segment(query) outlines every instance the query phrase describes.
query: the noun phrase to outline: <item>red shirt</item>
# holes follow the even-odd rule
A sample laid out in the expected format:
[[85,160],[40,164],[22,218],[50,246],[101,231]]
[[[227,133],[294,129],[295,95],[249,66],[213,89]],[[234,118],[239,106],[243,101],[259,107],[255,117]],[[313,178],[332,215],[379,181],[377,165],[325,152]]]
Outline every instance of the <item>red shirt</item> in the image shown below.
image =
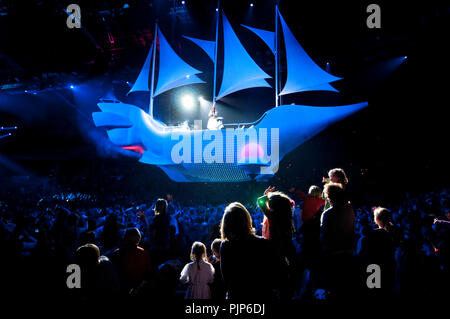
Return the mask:
[[129,286],[134,287],[142,282],[151,270],[150,256],[147,251],[142,248],[138,246],[123,250],[125,249],[117,249],[114,253],[116,261],[119,267],[119,272],[122,277]]
[[267,238],[265,239],[270,239],[269,223],[269,219],[265,216],[264,217],[262,229],[262,237]]
[[301,191],[296,189],[296,193],[299,195],[303,202],[302,209],[303,212],[302,217],[302,222],[306,222],[312,219],[319,210],[321,206],[325,205],[325,200],[319,197],[314,197],[307,195]]

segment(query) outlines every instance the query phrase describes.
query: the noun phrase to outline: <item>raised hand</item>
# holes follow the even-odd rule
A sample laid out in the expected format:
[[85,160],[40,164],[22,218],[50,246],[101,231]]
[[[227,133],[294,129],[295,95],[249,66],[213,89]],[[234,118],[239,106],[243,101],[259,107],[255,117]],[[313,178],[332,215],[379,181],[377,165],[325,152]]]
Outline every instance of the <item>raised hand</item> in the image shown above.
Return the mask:
[[271,186],[270,186],[264,191],[264,195],[266,195],[271,192],[273,192],[277,189],[275,187]]

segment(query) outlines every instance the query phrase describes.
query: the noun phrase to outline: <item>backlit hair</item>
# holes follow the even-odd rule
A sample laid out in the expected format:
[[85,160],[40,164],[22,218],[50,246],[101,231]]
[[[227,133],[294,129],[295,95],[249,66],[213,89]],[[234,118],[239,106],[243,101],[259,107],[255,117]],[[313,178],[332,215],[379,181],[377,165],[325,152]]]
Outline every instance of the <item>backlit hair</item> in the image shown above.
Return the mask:
[[269,220],[269,224],[270,240],[292,240],[294,229],[292,219],[292,209],[295,204],[290,197],[285,194],[281,192],[277,191],[278,192],[270,192],[268,195],[269,203],[269,207],[272,213],[270,215]]
[[191,250],[191,260],[194,261],[199,261],[206,258],[206,246],[201,242],[196,241],[196,242],[193,243]]
[[222,240],[232,240],[245,238],[250,236],[254,234],[254,230],[252,227],[252,219],[248,211],[245,206],[238,202],[233,202],[226,207],[222,218],[221,225],[221,234]]
[[331,169],[328,173],[328,175],[331,179],[332,176],[336,176],[341,184],[344,186],[347,184],[348,184],[348,179],[343,169],[339,168],[333,168],[335,169]]
[[321,197],[322,193],[322,192],[321,188],[315,185],[311,185],[313,186],[310,186],[308,193],[310,196],[318,198]]
[[157,214],[165,214],[167,209],[168,204],[166,200],[160,198],[156,201],[154,209],[156,215]]
[[98,247],[94,244],[89,243],[79,247],[76,251],[76,257],[77,261],[81,266],[85,266],[92,267],[98,264],[99,259],[100,255],[100,251]]
[[331,204],[336,204],[343,203],[345,200],[345,194],[344,189],[342,184],[338,183],[327,183],[324,188],[324,192],[325,198],[329,200]]
[[221,239],[217,238],[212,242],[211,246],[211,250],[216,257],[220,257],[220,249],[222,241]]
[[382,207],[377,207],[373,210],[374,214],[374,217],[375,221],[380,227],[384,228],[389,231],[392,229],[393,225],[391,219],[391,215],[390,211],[386,208]]

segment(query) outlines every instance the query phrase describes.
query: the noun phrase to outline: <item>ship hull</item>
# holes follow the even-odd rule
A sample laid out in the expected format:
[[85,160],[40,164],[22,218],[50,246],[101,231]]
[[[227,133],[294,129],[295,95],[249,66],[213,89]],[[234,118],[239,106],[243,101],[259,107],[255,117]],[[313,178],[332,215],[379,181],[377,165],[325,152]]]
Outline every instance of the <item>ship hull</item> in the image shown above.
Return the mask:
[[143,150],[139,161],[148,164],[157,165],[175,182],[242,182],[254,179],[263,181],[268,179],[277,172],[279,163],[284,156],[332,124],[345,118],[367,106],[367,102],[341,106],[320,107],[299,105],[281,105],[266,112],[262,118],[249,127],[242,129],[231,128],[213,131],[209,130],[189,130],[169,127],[153,118],[136,106],[122,103],[98,103],[99,108],[103,111],[93,113],[94,124],[98,127],[104,127],[112,143],[124,147],[139,145]]

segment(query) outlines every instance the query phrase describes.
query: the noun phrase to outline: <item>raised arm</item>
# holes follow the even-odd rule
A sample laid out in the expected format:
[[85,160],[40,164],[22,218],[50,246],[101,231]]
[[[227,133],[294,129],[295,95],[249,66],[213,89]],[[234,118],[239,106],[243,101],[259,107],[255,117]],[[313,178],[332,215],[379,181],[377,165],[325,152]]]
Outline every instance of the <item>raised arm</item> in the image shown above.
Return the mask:
[[272,212],[269,207],[268,204],[268,194],[275,191],[275,187],[270,186],[264,191],[264,195],[258,198],[257,203],[259,207],[266,217],[269,218],[272,216]]

